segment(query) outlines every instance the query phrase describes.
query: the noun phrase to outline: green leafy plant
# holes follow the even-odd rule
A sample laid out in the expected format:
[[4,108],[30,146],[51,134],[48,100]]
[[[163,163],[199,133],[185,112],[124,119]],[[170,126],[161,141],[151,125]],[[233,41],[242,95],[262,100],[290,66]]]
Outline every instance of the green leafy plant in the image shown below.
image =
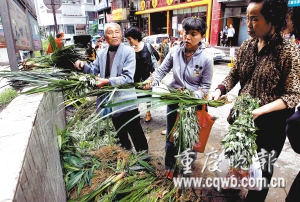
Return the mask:
[[255,154],[257,147],[255,142],[256,138],[256,133],[257,129],[255,125],[252,113],[253,110],[259,107],[259,99],[254,99],[249,95],[243,95],[238,97],[234,105],[233,111],[233,115],[235,119],[232,125],[229,126],[228,132],[221,141],[221,143],[224,147],[225,151],[225,157],[230,159],[232,166],[240,168],[248,168],[252,162],[252,158]]
[[[200,127],[198,123],[198,118],[196,114],[197,107],[195,106],[187,106],[184,104],[180,104],[179,110],[177,114],[178,117],[172,130],[171,134],[168,134],[173,136],[174,144],[178,150],[179,154],[180,153],[184,151],[188,148],[193,149],[194,144],[198,142],[199,140],[198,133],[199,135]],[[196,97],[195,96],[192,90],[184,89],[181,93],[185,94],[188,96]]]

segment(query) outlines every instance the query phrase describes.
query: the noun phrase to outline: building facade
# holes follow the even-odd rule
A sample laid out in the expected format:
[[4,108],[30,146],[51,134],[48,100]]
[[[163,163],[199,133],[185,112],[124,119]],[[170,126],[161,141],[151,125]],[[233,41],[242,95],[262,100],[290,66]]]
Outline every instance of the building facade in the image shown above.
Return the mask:
[[[246,14],[247,4],[248,6],[247,0],[214,0],[215,5],[216,4],[220,4],[215,7],[220,11],[215,13],[218,14],[219,18],[219,26],[217,27],[213,30],[214,34],[214,39],[215,40],[211,41],[212,46],[219,45],[220,43],[219,35],[216,34],[223,30],[226,25],[229,27],[230,24],[232,24],[234,29],[235,29],[235,34],[233,40],[233,46],[240,46],[243,42],[243,41],[249,37],[247,33],[247,21]],[[218,30],[216,29],[219,28]]]
[[111,22],[113,21],[112,17],[111,8],[112,1],[106,0],[95,0],[94,12],[97,14],[98,33],[101,36],[105,35],[104,34],[104,27],[105,23]]
[[[89,34],[89,28],[94,22],[97,17],[94,11],[94,0],[61,0],[61,6],[55,11],[56,15],[56,19],[58,27],[58,32],[65,32],[65,38],[72,38],[73,35],[85,34]],[[36,8],[37,9],[39,26],[44,27],[45,37],[55,33],[54,21],[53,14],[52,10],[47,8],[44,3],[40,0],[35,0]]]
[[206,38],[210,39],[210,33],[212,9],[212,0],[151,0],[134,0],[134,6],[136,9],[135,15],[138,16],[138,20],[137,25],[145,35],[149,35],[166,33],[171,36],[176,37],[182,36],[182,20],[187,17],[196,17],[203,18],[207,22],[208,28],[206,35]]

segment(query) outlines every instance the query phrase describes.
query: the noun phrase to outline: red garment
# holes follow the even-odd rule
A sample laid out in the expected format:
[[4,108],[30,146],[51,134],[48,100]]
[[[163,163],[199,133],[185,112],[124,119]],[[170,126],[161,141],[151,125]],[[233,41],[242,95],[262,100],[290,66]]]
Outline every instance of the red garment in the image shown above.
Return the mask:
[[[63,45],[63,43],[61,39],[60,38],[56,38],[55,41],[57,45],[58,49],[62,49]],[[48,46],[47,51],[48,54],[53,53],[53,50],[51,45],[49,42]]]

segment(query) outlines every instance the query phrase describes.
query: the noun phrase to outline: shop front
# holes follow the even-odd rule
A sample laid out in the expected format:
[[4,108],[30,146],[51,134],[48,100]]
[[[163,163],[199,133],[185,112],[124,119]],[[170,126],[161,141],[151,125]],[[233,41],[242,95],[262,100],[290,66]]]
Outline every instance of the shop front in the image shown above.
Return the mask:
[[119,24],[120,24],[122,32],[123,34],[125,30],[130,27],[130,23],[127,16],[129,15],[129,9],[127,8],[118,8],[120,9],[116,9],[112,11],[112,13],[113,21]]
[[[232,25],[235,30],[235,34],[233,38],[233,46],[240,46],[243,42],[245,40],[249,37],[247,33],[246,13],[247,5],[248,5],[247,0],[234,0],[230,1],[226,0],[217,0],[218,3],[221,3],[221,13],[219,23],[219,28],[218,33],[222,30],[223,30],[226,25],[229,27],[231,23]],[[218,45],[220,44],[220,40],[218,37]]]
[[207,22],[208,28],[206,35],[208,39],[210,36],[211,10],[212,5],[211,0],[193,1],[188,1],[183,3],[179,3],[179,1],[165,0],[154,0],[150,1],[140,1],[140,9],[135,14],[140,17],[139,24],[139,28],[143,31],[145,35],[162,34],[167,34],[174,37],[182,36],[182,20],[187,17],[194,17],[203,18]]

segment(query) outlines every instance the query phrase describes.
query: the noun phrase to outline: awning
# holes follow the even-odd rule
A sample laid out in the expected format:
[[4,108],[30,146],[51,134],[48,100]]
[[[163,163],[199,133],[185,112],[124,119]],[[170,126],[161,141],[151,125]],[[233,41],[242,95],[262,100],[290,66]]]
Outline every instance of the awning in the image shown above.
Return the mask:
[[135,12],[136,15],[146,14],[150,13],[166,11],[171,10],[175,10],[179,9],[192,7],[206,5],[211,4],[210,0],[202,0],[204,1],[190,2],[192,3],[175,4],[168,6],[154,8],[150,9],[142,10]]
[[217,0],[217,2],[222,3],[226,3],[239,2],[247,2],[247,0]]

